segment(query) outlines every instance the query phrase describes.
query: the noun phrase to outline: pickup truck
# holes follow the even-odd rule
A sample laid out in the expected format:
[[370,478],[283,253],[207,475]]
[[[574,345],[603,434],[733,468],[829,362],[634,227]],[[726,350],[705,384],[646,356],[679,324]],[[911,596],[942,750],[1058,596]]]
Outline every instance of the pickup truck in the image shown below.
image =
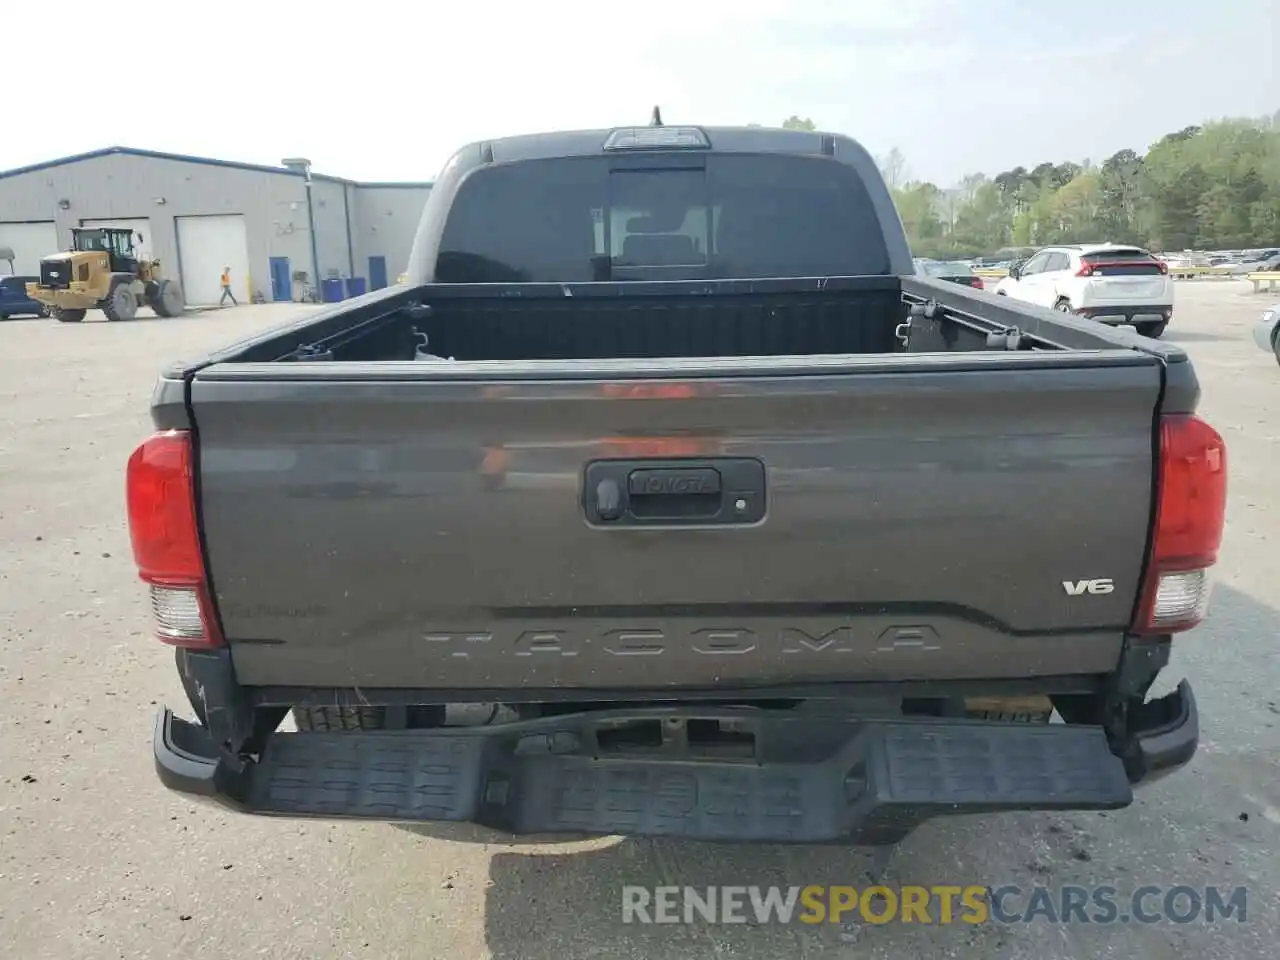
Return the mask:
[[869,153],[848,137],[803,131],[653,125],[500,139],[467,145],[448,161],[424,209],[405,284],[363,295],[162,373],[152,399],[154,428],[127,463],[127,503],[134,558],[149,591],[157,638],[171,645],[194,717],[160,708],[152,733],[156,771],[167,788],[253,814],[408,822],[469,821],[514,834],[654,835],[706,840],[893,845],[933,816],[1021,809],[1116,809],[1132,803],[1134,788],[1184,766],[1196,750],[1199,723],[1189,683],[1149,696],[1176,636],[1203,619],[1224,522],[1226,462],[1223,438],[1195,415],[1200,388],[1188,357],[1174,345],[916,274],[900,220]]

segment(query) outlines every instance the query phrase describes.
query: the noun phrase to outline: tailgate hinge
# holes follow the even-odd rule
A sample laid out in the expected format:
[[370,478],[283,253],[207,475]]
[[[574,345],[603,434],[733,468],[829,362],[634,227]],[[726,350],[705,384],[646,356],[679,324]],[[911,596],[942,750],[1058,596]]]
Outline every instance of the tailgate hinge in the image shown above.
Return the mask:
[[913,328],[913,321],[920,319],[931,321],[936,318],[940,307],[936,301],[931,300],[924,303],[911,304],[908,309],[907,314],[908,319],[904,322],[897,325],[894,335],[905,348],[909,348],[911,332]]

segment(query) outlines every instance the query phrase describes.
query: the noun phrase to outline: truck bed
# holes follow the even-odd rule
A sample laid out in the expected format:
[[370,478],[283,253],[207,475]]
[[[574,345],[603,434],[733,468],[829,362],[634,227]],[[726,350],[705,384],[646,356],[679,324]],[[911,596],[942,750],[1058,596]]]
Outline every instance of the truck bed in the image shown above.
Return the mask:
[[[213,591],[242,684],[473,691],[747,689],[762,684],[1105,673],[1115,665],[1139,589],[1152,506],[1153,422],[1165,383],[1164,345],[1135,350],[1131,338],[1035,310],[1017,311],[1024,348],[1011,350],[996,298],[930,282],[880,278],[741,283],[737,297],[708,298],[686,284],[581,285],[537,291],[434,287],[373,296],[233,349],[192,371],[184,401],[198,433],[200,507]],[[600,519],[592,470],[725,479],[701,501],[670,499],[619,524]],[[451,362],[411,360],[416,326]],[[1110,578],[1111,594],[1070,596],[1063,582]],[[894,335],[910,324],[908,346]]]

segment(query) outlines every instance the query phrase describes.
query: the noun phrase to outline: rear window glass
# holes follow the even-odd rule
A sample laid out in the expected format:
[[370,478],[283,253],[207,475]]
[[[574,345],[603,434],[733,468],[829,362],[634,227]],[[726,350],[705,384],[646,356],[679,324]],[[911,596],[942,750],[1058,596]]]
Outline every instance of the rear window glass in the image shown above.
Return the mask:
[[436,267],[437,282],[565,282],[603,280],[857,275],[886,273],[889,263],[881,229],[862,182],[851,168],[833,161],[809,157],[711,154],[692,162],[706,165],[690,169],[612,168],[609,156],[530,161],[479,169],[461,187],[446,221]]
[[937,277],[970,276],[972,271],[969,265],[963,262],[926,262],[923,267],[928,275]]
[[1116,248],[1111,250],[1092,251],[1081,256],[1082,261],[1094,267],[1094,275],[1102,277],[1127,276],[1152,276],[1162,274],[1167,268],[1148,251],[1138,248]]
[[1093,263],[1101,261],[1130,260],[1155,260],[1148,251],[1137,248],[1115,248],[1106,250],[1094,251],[1082,255],[1083,260]]

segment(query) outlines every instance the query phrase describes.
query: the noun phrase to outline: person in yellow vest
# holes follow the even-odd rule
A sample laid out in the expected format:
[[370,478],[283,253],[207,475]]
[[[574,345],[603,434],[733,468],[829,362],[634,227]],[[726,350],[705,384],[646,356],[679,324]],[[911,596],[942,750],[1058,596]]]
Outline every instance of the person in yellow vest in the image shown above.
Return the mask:
[[238,306],[238,302],[234,296],[231,289],[231,268],[228,266],[223,269],[220,279],[222,294],[218,306],[222,306],[229,297],[233,304]]

